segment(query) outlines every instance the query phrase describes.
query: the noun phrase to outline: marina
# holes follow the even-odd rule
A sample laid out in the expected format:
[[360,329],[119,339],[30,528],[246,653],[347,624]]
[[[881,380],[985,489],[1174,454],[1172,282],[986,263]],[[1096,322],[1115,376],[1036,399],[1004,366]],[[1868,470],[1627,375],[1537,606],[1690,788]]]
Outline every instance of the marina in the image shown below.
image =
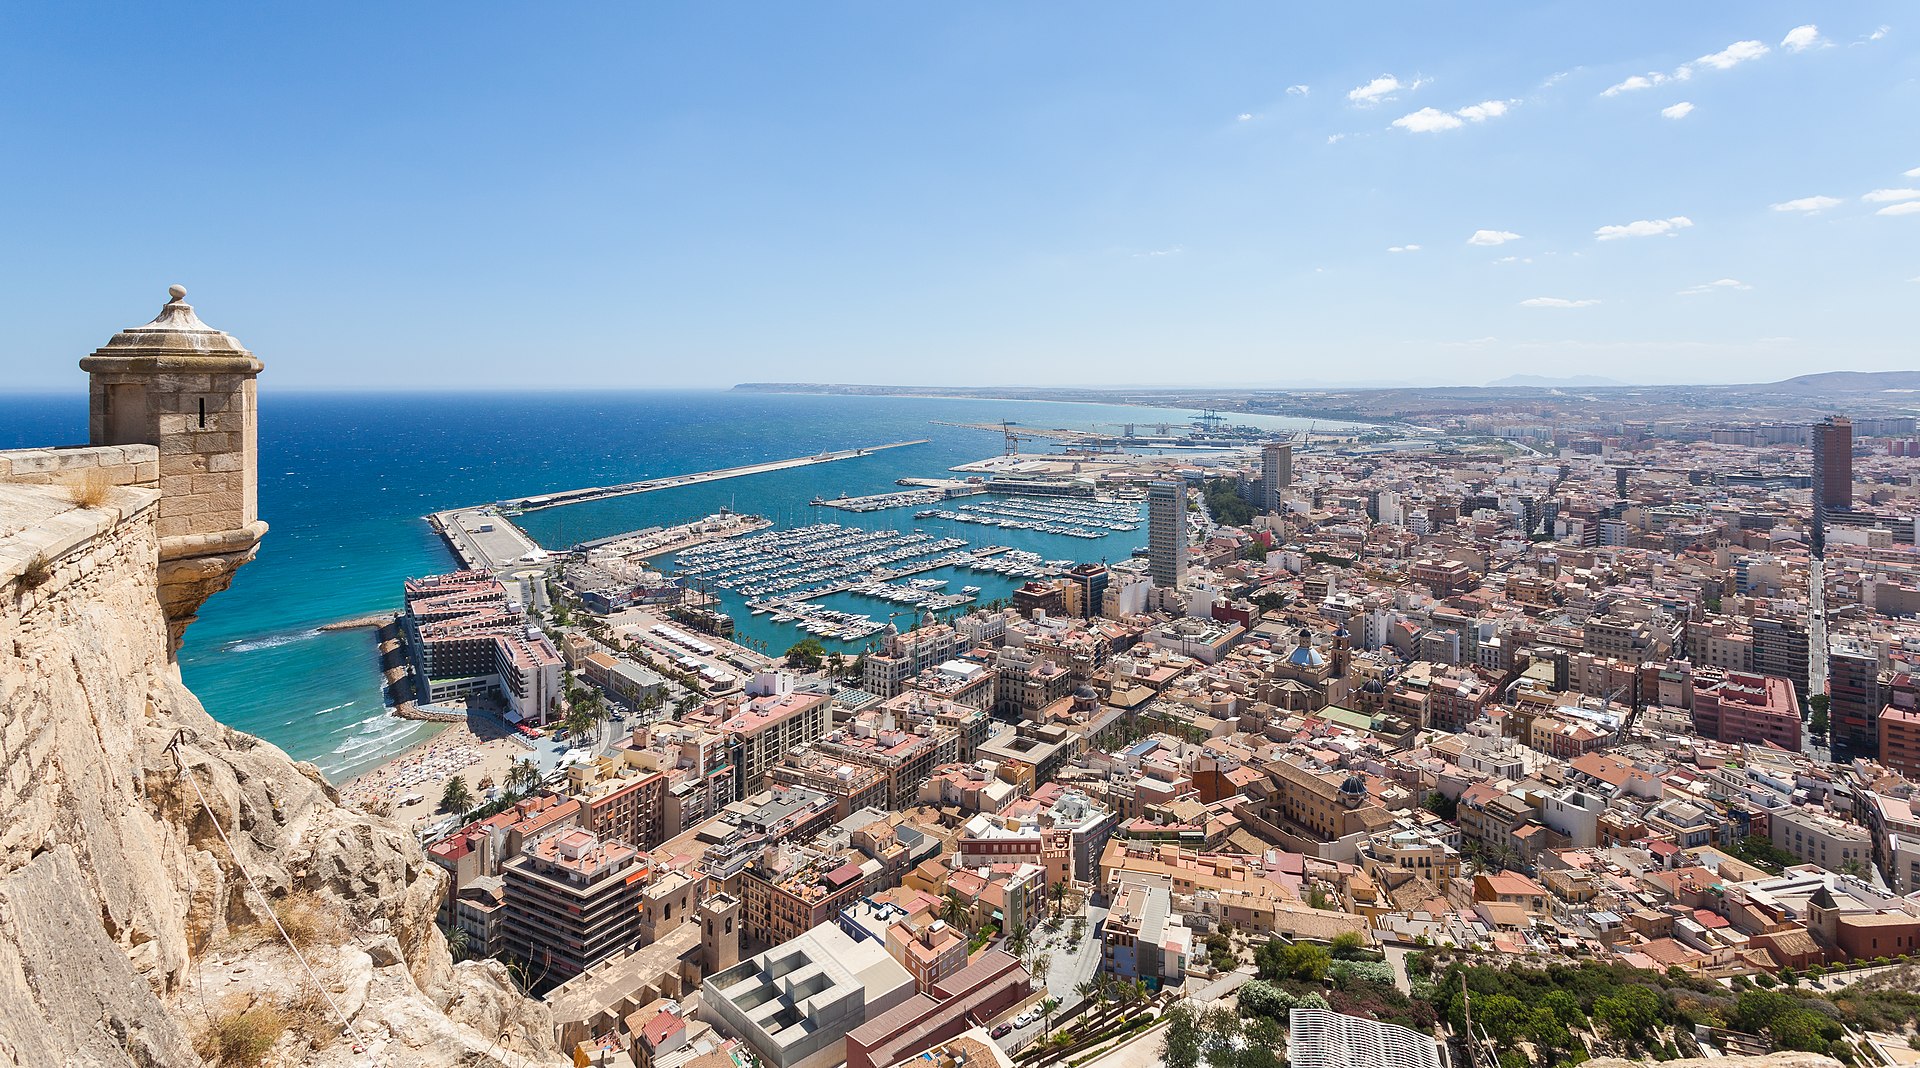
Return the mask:
[[1141,518],[1138,506],[1130,502],[1089,499],[1049,499],[1019,498],[964,504],[952,509],[932,508],[915,512],[916,519],[940,518],[952,521],[1010,529],[1029,530],[1084,539],[1098,539],[1114,532],[1131,532],[1139,529]]

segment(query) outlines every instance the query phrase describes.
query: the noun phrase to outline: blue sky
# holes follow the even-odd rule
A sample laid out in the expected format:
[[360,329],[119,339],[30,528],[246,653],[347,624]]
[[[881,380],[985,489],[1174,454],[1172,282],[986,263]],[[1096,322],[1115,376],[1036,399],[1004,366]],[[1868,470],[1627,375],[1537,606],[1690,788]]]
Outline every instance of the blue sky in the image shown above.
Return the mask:
[[277,387],[647,387],[781,380],[948,384],[1478,384],[1512,373],[1597,374],[1630,381],[1757,381],[1817,370],[1920,368],[1920,20],[1900,4],[1317,5],[1006,4],[477,5],[12,5],[0,10],[0,280],[11,307],[0,378],[18,388],[79,388],[76,360],[118,327],[146,320],[177,281],[207,319],[255,348]]

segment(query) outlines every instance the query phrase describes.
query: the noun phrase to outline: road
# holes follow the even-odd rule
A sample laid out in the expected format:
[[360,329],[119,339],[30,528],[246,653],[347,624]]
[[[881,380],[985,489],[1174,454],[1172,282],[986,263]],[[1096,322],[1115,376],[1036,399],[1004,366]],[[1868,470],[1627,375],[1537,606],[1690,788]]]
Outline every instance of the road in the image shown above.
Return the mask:
[[590,487],[536,495],[503,502],[507,506],[523,512],[619,496],[649,492],[860,457],[876,452],[928,443],[926,438],[844,450],[820,453],[807,456],[606,486]]
[[[1082,1000],[1077,988],[1080,983],[1091,979],[1099,970],[1102,958],[1100,929],[1108,909],[1090,905],[1085,909],[1086,929],[1078,948],[1069,948],[1067,943],[1073,920],[1067,919],[1057,933],[1049,932],[1041,939],[1040,948],[1051,957],[1046,980],[1047,994],[1060,1002],[1060,1012]],[[1010,1054],[1042,1036],[1047,1021],[1041,1019],[999,1038],[999,1045]]]

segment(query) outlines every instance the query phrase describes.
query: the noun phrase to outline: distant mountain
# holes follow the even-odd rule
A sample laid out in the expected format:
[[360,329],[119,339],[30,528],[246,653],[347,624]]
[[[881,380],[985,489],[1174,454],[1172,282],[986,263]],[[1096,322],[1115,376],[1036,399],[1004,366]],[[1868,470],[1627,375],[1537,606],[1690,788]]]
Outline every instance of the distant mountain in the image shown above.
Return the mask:
[[1584,375],[1557,378],[1526,374],[1515,374],[1490,383],[1488,387],[1528,387],[1551,388],[1586,387],[1616,387],[1629,384],[1600,376]]
[[1887,390],[1920,390],[1920,371],[1902,371],[1861,372],[1855,371],[1831,371],[1800,376],[1772,384],[1776,388],[1796,391],[1815,392],[1875,392]]

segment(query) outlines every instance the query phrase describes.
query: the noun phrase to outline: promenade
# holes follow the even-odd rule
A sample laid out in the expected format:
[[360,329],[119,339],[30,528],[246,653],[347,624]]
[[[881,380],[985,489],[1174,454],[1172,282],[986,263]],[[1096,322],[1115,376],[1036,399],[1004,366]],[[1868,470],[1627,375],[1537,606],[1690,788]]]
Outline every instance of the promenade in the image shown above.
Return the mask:
[[861,457],[876,452],[928,443],[926,438],[847,450],[832,451],[805,456],[682,475],[669,476],[615,485],[584,488],[530,496],[501,502],[501,507],[523,512],[715,481]]

